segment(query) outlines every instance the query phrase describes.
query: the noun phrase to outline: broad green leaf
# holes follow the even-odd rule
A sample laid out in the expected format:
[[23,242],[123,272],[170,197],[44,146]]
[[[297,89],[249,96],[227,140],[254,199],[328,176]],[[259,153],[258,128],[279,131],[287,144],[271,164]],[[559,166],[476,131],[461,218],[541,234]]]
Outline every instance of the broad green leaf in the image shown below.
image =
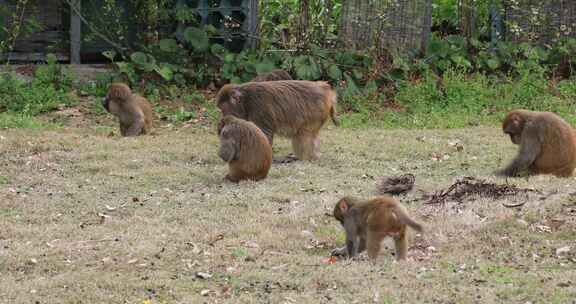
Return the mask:
[[227,53],[224,57],[224,62],[226,63],[230,63],[234,62],[235,58],[235,55],[231,53]]
[[178,48],[178,46],[176,40],[172,39],[163,39],[158,42],[160,49],[161,50],[165,52],[175,52]]
[[158,67],[157,66],[154,70],[165,80],[168,81],[172,80],[173,76],[173,70],[169,67],[165,65],[164,66]]
[[331,79],[336,80],[341,80],[342,78],[342,72],[338,66],[334,64],[332,64],[328,67],[327,72],[328,75]]
[[486,64],[491,70],[495,70],[500,67],[500,63],[497,58],[491,58],[487,60],[486,59]]
[[149,63],[148,58],[148,57],[145,53],[139,52],[135,52],[130,55],[131,61],[138,65],[142,65],[143,66],[148,63]]
[[294,62],[296,73],[299,79],[311,80],[315,80],[320,78],[321,74],[320,70],[317,64],[312,57],[303,55],[296,58]]
[[220,44],[215,43],[215,44],[212,45],[210,49],[212,54],[217,57],[221,59],[225,58],[224,57],[228,52],[226,48]]
[[361,91],[359,89],[350,75],[347,74],[349,73],[344,73],[344,77],[347,85],[345,91],[346,94],[350,94],[352,95],[357,94]]
[[183,35],[184,41],[192,45],[196,51],[202,52],[206,51],[209,47],[209,41],[207,33],[203,30],[195,27],[187,27],[184,31]]
[[361,80],[365,77],[364,76],[363,72],[359,69],[353,69],[353,75],[356,80]]

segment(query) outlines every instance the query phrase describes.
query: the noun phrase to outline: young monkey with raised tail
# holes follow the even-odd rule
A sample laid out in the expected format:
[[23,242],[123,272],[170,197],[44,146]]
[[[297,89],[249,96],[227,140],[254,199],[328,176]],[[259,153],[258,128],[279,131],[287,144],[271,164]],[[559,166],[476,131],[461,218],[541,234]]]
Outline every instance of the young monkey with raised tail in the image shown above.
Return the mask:
[[407,210],[396,199],[386,196],[382,196],[371,199],[362,201],[351,197],[345,197],[339,200],[334,209],[334,217],[341,223],[345,230],[346,234],[346,246],[332,250],[332,256],[346,255],[351,258],[366,250],[371,261],[375,262],[381,247],[382,240],[386,237],[392,237],[395,242],[396,256],[397,260],[405,260],[408,248],[408,226],[419,232],[423,232],[423,226],[409,217]]

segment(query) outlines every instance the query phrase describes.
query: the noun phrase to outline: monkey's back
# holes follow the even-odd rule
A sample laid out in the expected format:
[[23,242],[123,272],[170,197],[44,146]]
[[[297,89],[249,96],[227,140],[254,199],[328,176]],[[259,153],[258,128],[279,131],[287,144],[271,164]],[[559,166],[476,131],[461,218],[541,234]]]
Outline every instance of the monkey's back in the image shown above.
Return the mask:
[[284,136],[293,136],[297,133],[308,130],[312,131],[320,128],[330,116],[330,112],[334,106],[336,96],[328,83],[322,82],[302,81],[292,80],[290,81],[252,82],[241,85],[243,93],[243,101],[248,115],[247,119],[266,129]]
[[396,208],[403,208],[397,200],[391,197],[385,196],[380,196],[367,201],[364,203],[363,210],[365,210],[365,219],[368,229],[372,231],[386,231],[392,233],[404,233],[406,229],[406,225],[400,221],[400,218],[395,213]]
[[148,100],[145,98],[141,96],[137,95],[135,95],[135,97],[144,115],[145,125],[142,133],[144,134],[148,134],[152,131],[153,117],[154,116],[152,107]]
[[535,160],[531,169],[536,173],[543,174],[553,174],[559,176],[571,176],[576,166],[576,139],[573,128],[559,116],[550,112],[542,112],[535,114],[532,122],[542,127],[541,135],[543,143],[541,153]]
[[240,171],[244,179],[260,180],[266,177],[272,164],[272,149],[265,135],[254,123],[238,119],[239,122],[237,127],[234,132],[229,135],[232,136],[238,141],[239,147],[238,159],[230,162],[230,166]]

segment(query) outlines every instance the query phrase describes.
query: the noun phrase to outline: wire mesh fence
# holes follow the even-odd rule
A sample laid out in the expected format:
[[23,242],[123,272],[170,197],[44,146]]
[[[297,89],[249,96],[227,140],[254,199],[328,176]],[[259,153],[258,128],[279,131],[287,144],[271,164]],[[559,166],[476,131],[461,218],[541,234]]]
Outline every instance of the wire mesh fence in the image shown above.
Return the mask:
[[506,40],[521,42],[531,42],[541,44],[552,43],[563,37],[576,37],[576,0],[503,0],[503,5],[505,14],[506,36]]
[[374,47],[391,51],[424,50],[430,36],[432,0],[347,0],[343,2],[340,29],[340,39],[346,48],[363,49]]

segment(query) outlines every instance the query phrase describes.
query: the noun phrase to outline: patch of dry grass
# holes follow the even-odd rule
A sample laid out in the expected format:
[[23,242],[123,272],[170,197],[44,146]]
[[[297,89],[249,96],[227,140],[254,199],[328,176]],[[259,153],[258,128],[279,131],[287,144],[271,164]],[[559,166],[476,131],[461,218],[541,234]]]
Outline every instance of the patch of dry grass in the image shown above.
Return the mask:
[[[462,176],[474,176],[503,184],[490,173],[510,158],[516,150],[496,128],[476,128],[461,130],[352,130],[329,127],[322,134],[322,158],[318,161],[274,165],[267,179],[259,183],[245,182],[236,185],[222,182],[227,167],[216,155],[218,141],[211,128],[163,129],[155,136],[132,138],[108,137],[109,129],[9,130],[0,135],[0,303],[142,303],[147,299],[154,303],[565,303],[576,298],[576,266],[574,178],[562,179],[546,176],[509,180],[519,186],[539,189],[522,208],[504,208],[502,202],[481,198],[460,204],[452,201],[441,205],[425,205],[421,194],[445,188]],[[332,265],[323,263],[330,250],[343,243],[343,231],[328,215],[337,199],[346,194],[367,197],[374,196],[377,177],[411,172],[417,177],[414,191],[400,198],[414,216],[427,225],[427,234],[414,236],[407,263],[394,263],[391,249],[384,250],[375,267],[366,261],[340,261]],[[283,156],[290,152],[288,141],[277,140],[274,155]],[[459,152],[454,142],[458,140],[464,149]]]

